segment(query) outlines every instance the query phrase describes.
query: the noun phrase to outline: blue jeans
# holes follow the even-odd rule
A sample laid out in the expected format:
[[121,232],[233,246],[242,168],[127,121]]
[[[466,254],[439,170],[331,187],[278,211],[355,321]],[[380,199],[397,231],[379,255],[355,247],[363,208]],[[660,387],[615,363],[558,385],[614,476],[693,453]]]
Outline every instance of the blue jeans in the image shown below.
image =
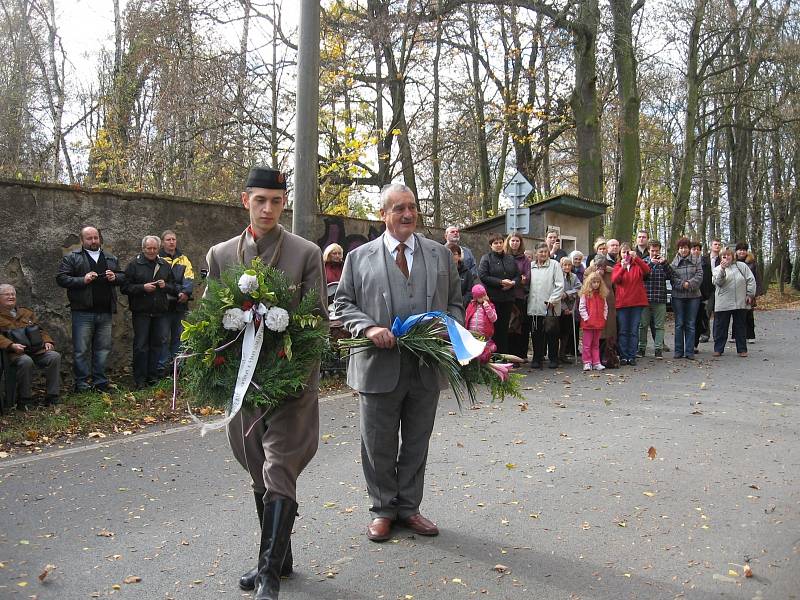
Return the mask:
[[626,360],[635,360],[638,347],[639,329],[643,306],[633,307],[617,308],[618,333],[617,333],[619,352],[620,358]]
[[86,311],[72,310],[73,366],[75,387],[78,391],[90,389],[89,380],[90,375],[94,386],[102,388],[108,384],[108,380],[105,374],[107,360],[112,348],[112,316],[111,312],[97,313]]
[[161,378],[162,373],[159,369],[159,362],[163,349],[167,345],[169,332],[166,314],[153,315],[142,313],[132,313],[132,320],[134,333],[133,348],[133,372],[135,384],[140,386],[154,382]]
[[694,298],[675,298],[673,295],[672,302],[673,310],[675,317],[675,342],[674,353],[676,357],[694,357],[694,352],[695,328],[696,316],[702,300],[700,297]]
[[181,343],[180,338],[183,329],[181,321],[186,319],[186,311],[176,312],[167,312],[165,317],[168,323],[169,332],[167,342],[161,355],[159,366],[160,370],[164,371],[178,353],[179,355]]

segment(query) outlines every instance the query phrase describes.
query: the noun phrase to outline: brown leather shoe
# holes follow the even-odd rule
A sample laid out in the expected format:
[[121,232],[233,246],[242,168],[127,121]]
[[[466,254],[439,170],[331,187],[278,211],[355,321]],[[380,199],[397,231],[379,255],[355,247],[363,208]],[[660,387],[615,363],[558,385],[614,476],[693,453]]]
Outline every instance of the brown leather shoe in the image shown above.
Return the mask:
[[371,541],[378,542],[382,542],[388,540],[391,536],[391,532],[392,520],[384,517],[376,517],[370,524],[367,529],[367,536]]
[[713,358],[714,357],[720,357],[721,355],[721,353],[716,351],[712,353]]
[[439,530],[435,523],[432,522],[420,514],[418,513],[411,516],[402,521],[404,525],[419,535],[428,536],[435,536],[439,534]]
[[748,353],[746,352],[741,352],[737,354],[739,355],[737,356],[742,357],[748,357]]

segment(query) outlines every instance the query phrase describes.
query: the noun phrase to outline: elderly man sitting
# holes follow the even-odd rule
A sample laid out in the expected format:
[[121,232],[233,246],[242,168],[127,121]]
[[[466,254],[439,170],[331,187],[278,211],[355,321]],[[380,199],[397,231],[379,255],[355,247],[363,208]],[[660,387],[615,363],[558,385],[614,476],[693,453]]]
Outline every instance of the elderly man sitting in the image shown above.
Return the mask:
[[15,365],[18,387],[17,408],[26,411],[32,404],[32,372],[34,365],[45,371],[46,385],[46,404],[54,404],[58,402],[60,385],[60,354],[55,352],[52,338],[39,327],[33,311],[16,305],[16,292],[14,287],[4,283],[0,288],[0,351],[8,352],[11,362]]

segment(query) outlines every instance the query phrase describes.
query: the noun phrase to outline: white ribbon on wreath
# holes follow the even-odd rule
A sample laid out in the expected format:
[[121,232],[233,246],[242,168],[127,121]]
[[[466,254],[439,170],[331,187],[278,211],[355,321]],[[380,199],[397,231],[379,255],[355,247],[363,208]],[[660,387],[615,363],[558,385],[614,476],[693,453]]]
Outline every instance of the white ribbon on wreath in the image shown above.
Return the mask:
[[[232,421],[242,408],[244,399],[257,366],[264,337],[264,316],[268,311],[267,307],[260,303],[244,313],[246,324],[242,341],[242,355],[229,414],[221,420],[204,424],[201,430],[201,437],[210,431],[222,428]],[[197,417],[190,413],[193,420],[198,423],[202,423]]]

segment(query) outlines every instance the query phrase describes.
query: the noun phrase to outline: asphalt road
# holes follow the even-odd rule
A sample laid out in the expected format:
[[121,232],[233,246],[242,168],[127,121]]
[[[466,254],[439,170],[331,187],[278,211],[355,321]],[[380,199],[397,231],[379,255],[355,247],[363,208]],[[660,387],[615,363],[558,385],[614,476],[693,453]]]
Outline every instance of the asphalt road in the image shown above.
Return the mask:
[[[321,405],[321,440],[318,454],[301,479],[298,492],[301,515],[294,526],[295,575],[283,583],[281,599],[535,598],[540,599],[800,599],[800,372],[797,349],[800,311],[778,311],[757,314],[758,341],[745,361],[730,347],[722,359],[710,359],[710,345],[704,344],[698,362],[645,359],[636,367],[588,375],[575,368],[526,374],[526,404],[510,401],[459,412],[451,396],[442,396],[428,463],[423,512],[441,526],[439,538],[419,538],[403,528],[386,544],[370,543],[363,534],[370,515],[360,464],[357,404],[351,393],[324,399]],[[257,542],[256,517],[246,475],[232,458],[223,433],[200,437],[197,428],[185,426],[0,461],[0,598],[75,599],[102,597],[200,599],[250,597],[235,586],[239,573],[254,564]],[[749,564],[754,577],[744,578],[744,563]],[[42,583],[37,577],[54,564]]]

